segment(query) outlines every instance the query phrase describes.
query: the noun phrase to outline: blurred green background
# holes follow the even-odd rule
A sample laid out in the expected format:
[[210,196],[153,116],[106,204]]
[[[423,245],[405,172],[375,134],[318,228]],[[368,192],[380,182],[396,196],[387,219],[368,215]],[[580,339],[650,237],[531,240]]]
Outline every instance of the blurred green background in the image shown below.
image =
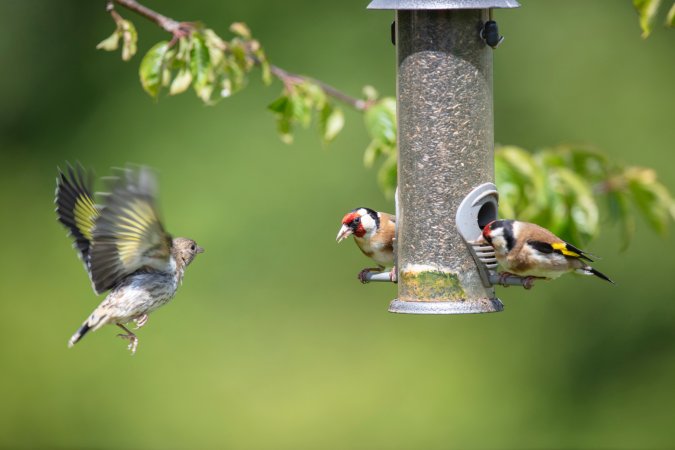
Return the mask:
[[[158,449],[185,448],[297,449],[524,448],[675,448],[675,289],[670,282],[675,264],[673,240],[657,237],[642,221],[628,251],[619,253],[618,230],[609,223],[587,250],[605,257],[595,266],[619,282],[614,287],[595,279],[567,276],[554,283],[539,283],[534,290],[498,289],[506,308],[503,313],[479,316],[424,317],[391,315],[385,310],[397,291],[391,284],[359,285],[355,274],[369,263],[351,242],[335,245],[341,215],[360,204],[391,212],[394,208],[377,189],[374,170],[363,169],[362,154],[368,140],[360,114],[347,110],[345,131],[326,149],[315,131],[300,131],[293,146],[282,145],[276,134],[273,117],[265,108],[282,90],[278,82],[266,89],[255,77],[248,89],[214,107],[206,107],[191,93],[154,102],[140,88],[137,74],[140,55],[127,63],[94,47],[115,28],[101,1],[0,1],[0,53],[4,61],[0,86],[0,199],[4,253],[0,261],[0,448]],[[495,14],[506,40],[494,54],[496,141],[533,148],[564,142],[592,143],[623,162],[656,167],[665,185],[675,190],[674,122],[675,32],[658,27],[647,41],[641,40],[637,16],[628,0],[542,2],[523,0],[521,8]],[[81,265],[53,212],[56,166],[76,159],[106,176],[110,167],[130,162],[147,164],[159,170],[163,216],[170,232],[195,238],[206,250],[189,269],[175,301],[153,315],[140,333],[140,350],[132,358],[113,327],[104,328],[68,351],[66,341],[97,303]],[[244,2],[147,0],[147,4],[179,20],[202,19],[224,36],[231,21],[247,22],[273,62],[289,70],[312,75],[356,96],[365,83],[390,96],[395,92],[395,51],[388,38],[392,12],[365,10],[367,1],[251,0]],[[166,35],[153,25],[120,9],[138,27],[140,54]]]

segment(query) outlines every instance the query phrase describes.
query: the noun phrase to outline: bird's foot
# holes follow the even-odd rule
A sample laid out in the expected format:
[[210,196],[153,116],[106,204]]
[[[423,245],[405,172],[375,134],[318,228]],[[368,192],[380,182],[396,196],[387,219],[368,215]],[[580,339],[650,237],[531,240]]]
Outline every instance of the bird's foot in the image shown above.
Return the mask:
[[357,277],[361,283],[365,284],[369,282],[367,278],[367,275],[371,272],[381,272],[383,268],[384,267],[379,267],[375,268],[365,268],[358,273]]
[[534,285],[534,280],[543,279],[543,280],[547,279],[545,277],[529,276],[524,278],[522,283],[523,287],[527,290],[531,289]]
[[147,323],[148,319],[148,314],[144,314],[134,319],[136,325],[135,329],[139,329],[145,325]]
[[136,352],[138,345],[138,337],[132,332],[122,325],[120,324],[116,324],[126,332],[126,334],[118,334],[117,336],[124,339],[129,340],[128,348],[131,352],[132,356]]
[[501,272],[500,275],[499,280],[499,284],[503,287],[508,288],[510,285],[506,283],[506,279],[510,276],[514,276],[514,274],[507,272]]
[[397,269],[395,265],[391,270],[389,275],[390,279],[391,282],[396,283],[397,283]]

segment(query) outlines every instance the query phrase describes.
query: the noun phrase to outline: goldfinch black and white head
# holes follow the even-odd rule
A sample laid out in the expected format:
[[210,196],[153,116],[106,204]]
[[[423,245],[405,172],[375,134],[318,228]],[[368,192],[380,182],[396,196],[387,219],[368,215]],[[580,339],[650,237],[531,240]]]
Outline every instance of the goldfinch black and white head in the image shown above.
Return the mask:
[[506,273],[526,277],[549,279],[557,278],[563,274],[572,271],[587,275],[593,275],[612,283],[614,282],[605,275],[588,265],[587,262],[593,262],[589,254],[566,242],[544,228],[532,223],[510,220],[498,220],[490,223],[483,229],[482,236],[495,250],[495,255],[497,260]]
[[336,238],[338,243],[352,235],[357,246],[365,255],[372,259],[378,264],[378,268],[364,268],[359,275],[359,279],[363,282],[365,273],[372,271],[381,271],[386,267],[394,266],[394,255],[393,244],[395,237],[395,216],[385,213],[375,211],[369,208],[361,207],[348,212],[343,218],[341,227]]

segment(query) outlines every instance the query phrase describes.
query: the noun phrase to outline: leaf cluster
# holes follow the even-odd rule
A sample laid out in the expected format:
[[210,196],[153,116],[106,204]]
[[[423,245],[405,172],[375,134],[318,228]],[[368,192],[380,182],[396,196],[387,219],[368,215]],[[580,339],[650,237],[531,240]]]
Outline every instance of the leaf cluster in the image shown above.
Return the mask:
[[534,222],[573,242],[585,243],[599,234],[602,212],[611,221],[620,225],[624,248],[628,245],[634,233],[636,211],[642,215],[652,229],[662,235],[666,233],[671,221],[675,219],[675,202],[668,190],[657,178],[654,170],[633,166],[625,166],[610,160],[601,152],[582,146],[562,146],[541,149],[533,154],[515,145],[496,148],[495,157],[496,182],[500,193],[500,216]]
[[323,89],[318,84],[306,79],[285,78],[284,82],[285,86],[281,96],[272,102],[267,108],[276,115],[277,130],[282,141],[288,144],[293,143],[293,131],[297,124],[307,129],[313,121],[317,123],[318,129],[323,142],[328,143],[332,141],[342,129],[344,125],[344,114],[342,110],[333,100],[328,97]]
[[[296,126],[307,128],[314,122],[324,143],[333,141],[345,124],[344,114],[337,102],[342,101],[364,112],[364,124],[371,140],[363,155],[363,163],[368,169],[378,164],[377,182],[387,197],[393,198],[397,183],[397,141],[396,100],[391,97],[379,97],[374,88],[366,86],[363,92],[364,99],[354,99],[308,77],[292,74],[270,65],[264,52],[244,23],[234,23],[229,27],[234,36],[230,41],[222,40],[214,31],[199,24],[185,24],[172,40],[158,42],[145,55],[140,63],[139,76],[144,90],[155,99],[165,87],[171,96],[184,92],[192,87],[196,95],[207,104],[212,104],[242,89],[247,84],[247,77],[254,67],[260,67],[263,82],[269,86],[274,76],[283,82],[283,92],[267,108],[275,114],[278,133],[283,142],[291,144]],[[669,191],[657,178],[655,170],[618,164],[599,151],[579,146],[561,146],[530,152],[514,145],[496,148],[495,157],[496,182],[500,192],[500,216],[538,223],[564,238],[582,244],[599,233],[602,212],[612,221],[620,224],[625,247],[634,235],[636,213],[641,214],[652,229],[660,234],[665,234],[675,216],[675,203]],[[96,47],[108,51],[116,50],[122,41],[122,59],[129,60],[136,51],[137,34],[133,24],[113,14],[117,26],[112,35]],[[646,37],[661,0],[634,0]],[[675,5],[667,16],[672,26],[675,14]]]
[[[642,32],[642,38],[647,38],[651,33],[657,16],[661,9],[662,0],[633,0],[633,5],[639,16],[639,21]],[[675,27],[675,3],[674,1],[666,14],[665,26],[670,27]]]

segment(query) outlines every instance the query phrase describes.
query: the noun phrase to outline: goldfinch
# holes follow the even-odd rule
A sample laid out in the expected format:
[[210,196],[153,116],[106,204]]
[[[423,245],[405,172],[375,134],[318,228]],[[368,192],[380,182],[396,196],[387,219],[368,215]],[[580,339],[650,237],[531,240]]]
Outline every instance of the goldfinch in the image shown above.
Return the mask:
[[[370,272],[382,272],[387,267],[394,265],[394,250],[393,245],[396,231],[395,216],[385,213],[375,211],[369,208],[359,207],[346,214],[342,220],[342,225],[335,239],[338,243],[352,235],[357,246],[365,255],[372,259],[379,265],[375,268],[364,268],[358,275],[358,279],[363,283],[367,282],[366,275]],[[396,281],[396,271],[394,267],[390,272],[390,281]]]
[[546,229],[532,223],[510,220],[496,220],[485,226],[482,233],[483,238],[494,248],[497,261],[504,270],[502,278],[512,274],[527,278],[523,286],[529,289],[534,279],[555,279],[565,273],[573,271],[585,275],[594,275],[609,282],[614,283],[610,278],[590,266],[585,262],[594,262],[588,254],[559,238]]
[[55,200],[58,220],[67,228],[91,281],[95,294],[111,291],[70,339],[68,343],[70,348],[89,331],[95,331],[107,324],[113,324],[121,328],[126,333],[117,335],[129,341],[129,348],[134,354],[138,344],[138,337],[124,325],[133,320],[139,329],[147,322],[148,314],[167,303],[171,299],[182,282],[185,269],[203,249],[189,238],[172,238],[164,229],[156,208],[156,182],[153,173],[148,168],[120,169],[115,177],[109,178],[110,193],[104,195],[102,207],[95,205],[92,194],[93,176],[79,165],[75,168],[68,164],[65,172],[59,170]]

